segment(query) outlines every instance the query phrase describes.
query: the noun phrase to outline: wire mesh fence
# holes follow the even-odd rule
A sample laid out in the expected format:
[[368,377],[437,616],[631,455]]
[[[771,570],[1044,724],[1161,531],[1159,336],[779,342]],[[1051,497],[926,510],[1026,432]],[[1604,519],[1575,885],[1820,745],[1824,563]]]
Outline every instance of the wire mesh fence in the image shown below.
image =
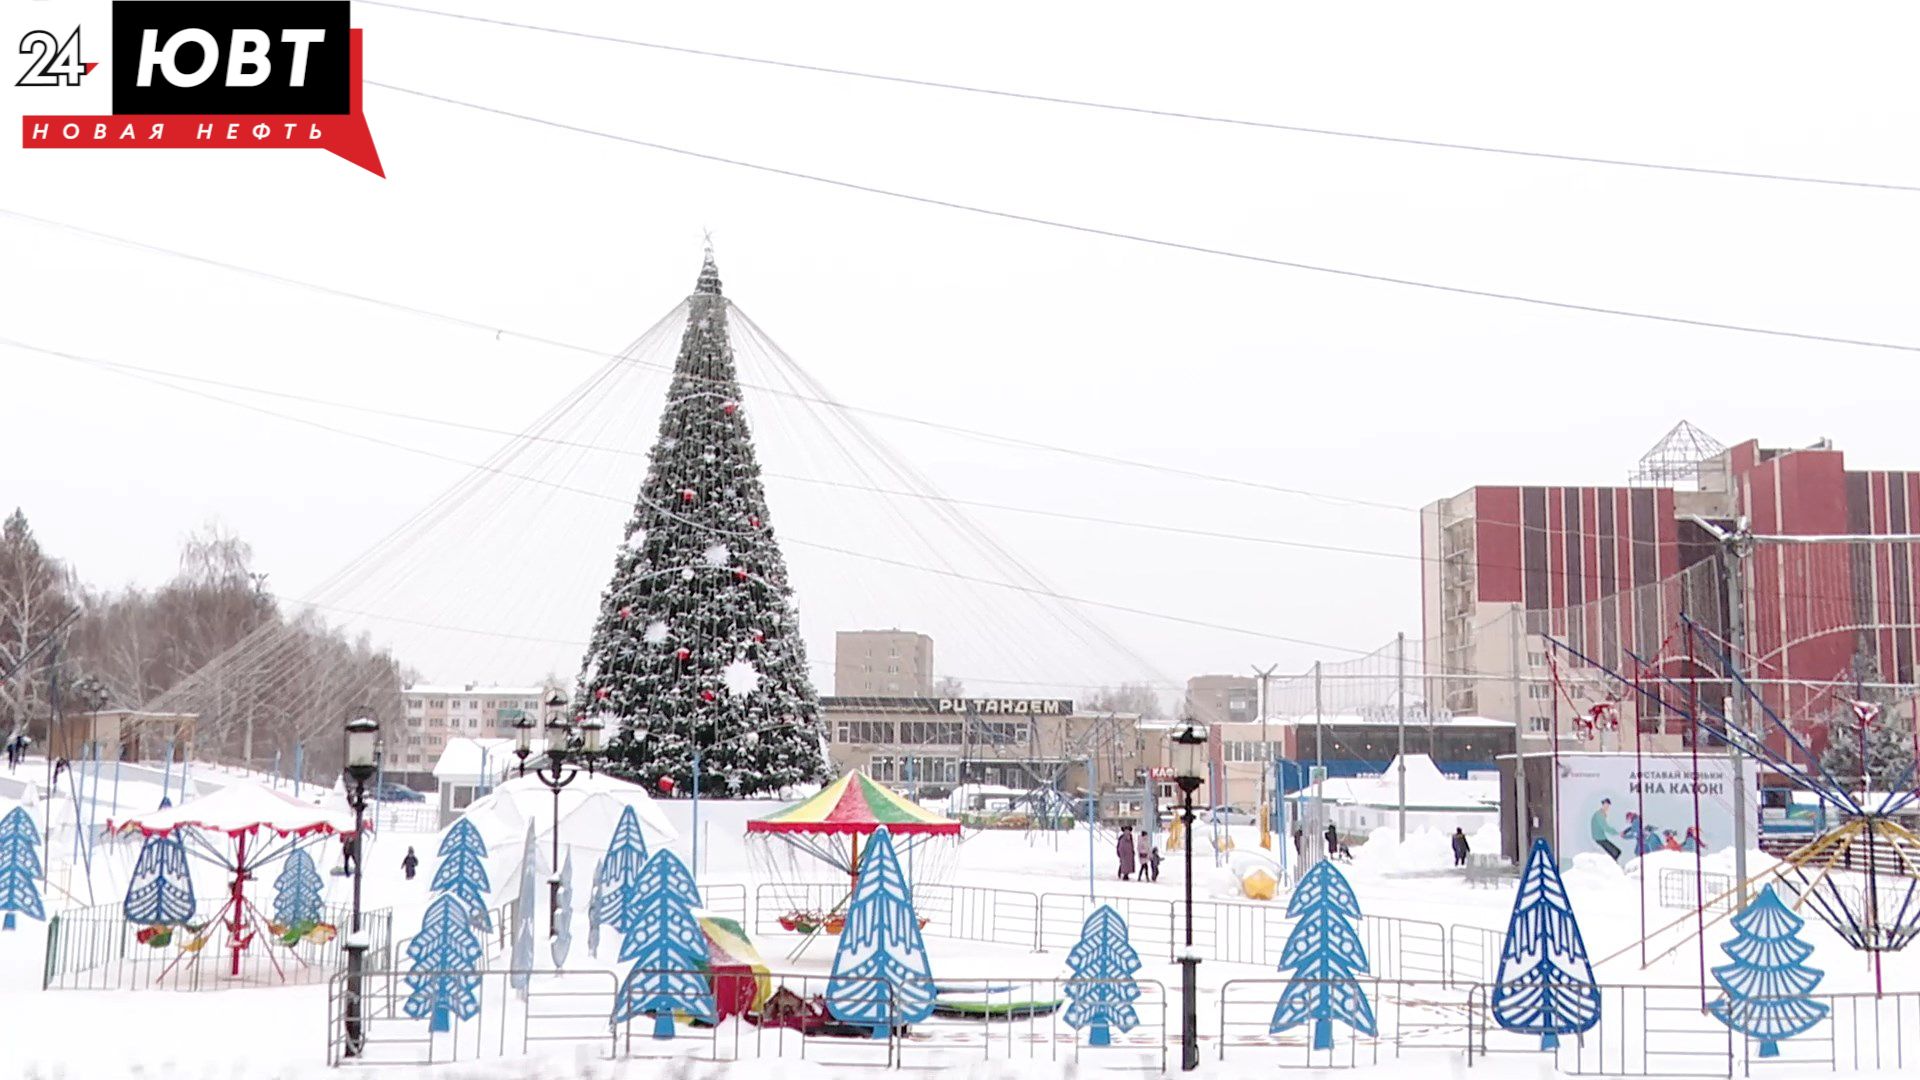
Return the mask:
[[[193,921],[177,926],[155,927],[129,922],[117,903],[56,913],[48,921],[43,977],[43,990],[160,990],[195,991],[322,982],[344,964],[344,945],[351,916],[349,908],[335,904],[324,907],[321,923],[301,934],[284,928],[279,936],[266,936],[253,926],[243,926],[237,935],[225,922]],[[388,963],[393,946],[391,909],[362,911],[362,930],[368,940],[370,962]]]

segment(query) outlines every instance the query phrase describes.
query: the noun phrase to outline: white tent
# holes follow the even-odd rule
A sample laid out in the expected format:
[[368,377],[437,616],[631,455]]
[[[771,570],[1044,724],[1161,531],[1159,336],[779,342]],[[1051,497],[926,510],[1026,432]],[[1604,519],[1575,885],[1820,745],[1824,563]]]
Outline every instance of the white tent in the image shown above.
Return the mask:
[[[602,857],[624,809],[633,807],[650,851],[679,840],[679,834],[641,786],[602,775],[589,775],[583,771],[560,793],[561,865],[571,850],[578,874],[590,874]],[[517,891],[529,821],[534,825],[542,861],[552,858],[554,794],[535,776],[527,776],[506,781],[488,795],[473,802],[464,815],[479,831],[488,848],[489,875],[494,897],[504,899]]]

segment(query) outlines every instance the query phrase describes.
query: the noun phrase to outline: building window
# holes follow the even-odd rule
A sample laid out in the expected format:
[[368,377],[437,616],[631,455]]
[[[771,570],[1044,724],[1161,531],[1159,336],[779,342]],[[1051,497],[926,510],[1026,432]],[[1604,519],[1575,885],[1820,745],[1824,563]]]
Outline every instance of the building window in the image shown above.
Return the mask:
[[896,741],[894,723],[890,721],[842,720],[837,725],[837,741],[876,744],[890,744]]
[[1550,686],[1539,684],[1530,684],[1528,688],[1528,697],[1538,700],[1550,698],[1552,690]]
[[479,727],[479,721],[477,717],[470,717],[467,721],[467,727],[471,729]]

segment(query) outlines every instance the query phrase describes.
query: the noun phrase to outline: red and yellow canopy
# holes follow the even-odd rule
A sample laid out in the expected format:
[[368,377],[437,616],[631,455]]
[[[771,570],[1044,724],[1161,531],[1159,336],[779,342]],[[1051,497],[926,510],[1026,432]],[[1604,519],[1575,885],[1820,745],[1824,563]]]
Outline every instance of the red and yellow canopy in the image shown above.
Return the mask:
[[885,826],[894,835],[958,835],[962,829],[960,823],[942,817],[910,801],[856,770],[845,774],[816,795],[746,824],[749,832],[865,835]]

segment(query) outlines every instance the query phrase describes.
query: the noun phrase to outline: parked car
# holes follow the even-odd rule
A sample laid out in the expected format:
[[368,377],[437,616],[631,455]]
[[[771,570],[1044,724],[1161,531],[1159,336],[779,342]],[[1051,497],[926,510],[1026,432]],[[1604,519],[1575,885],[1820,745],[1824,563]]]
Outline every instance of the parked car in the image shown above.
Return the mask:
[[422,793],[396,783],[387,783],[377,787],[373,793],[373,797],[377,800],[384,801],[418,803],[426,803],[426,796]]
[[1210,823],[1223,823],[1229,825],[1252,825],[1257,823],[1257,816],[1244,808],[1235,806],[1225,806],[1210,809],[1202,813],[1201,817]]

